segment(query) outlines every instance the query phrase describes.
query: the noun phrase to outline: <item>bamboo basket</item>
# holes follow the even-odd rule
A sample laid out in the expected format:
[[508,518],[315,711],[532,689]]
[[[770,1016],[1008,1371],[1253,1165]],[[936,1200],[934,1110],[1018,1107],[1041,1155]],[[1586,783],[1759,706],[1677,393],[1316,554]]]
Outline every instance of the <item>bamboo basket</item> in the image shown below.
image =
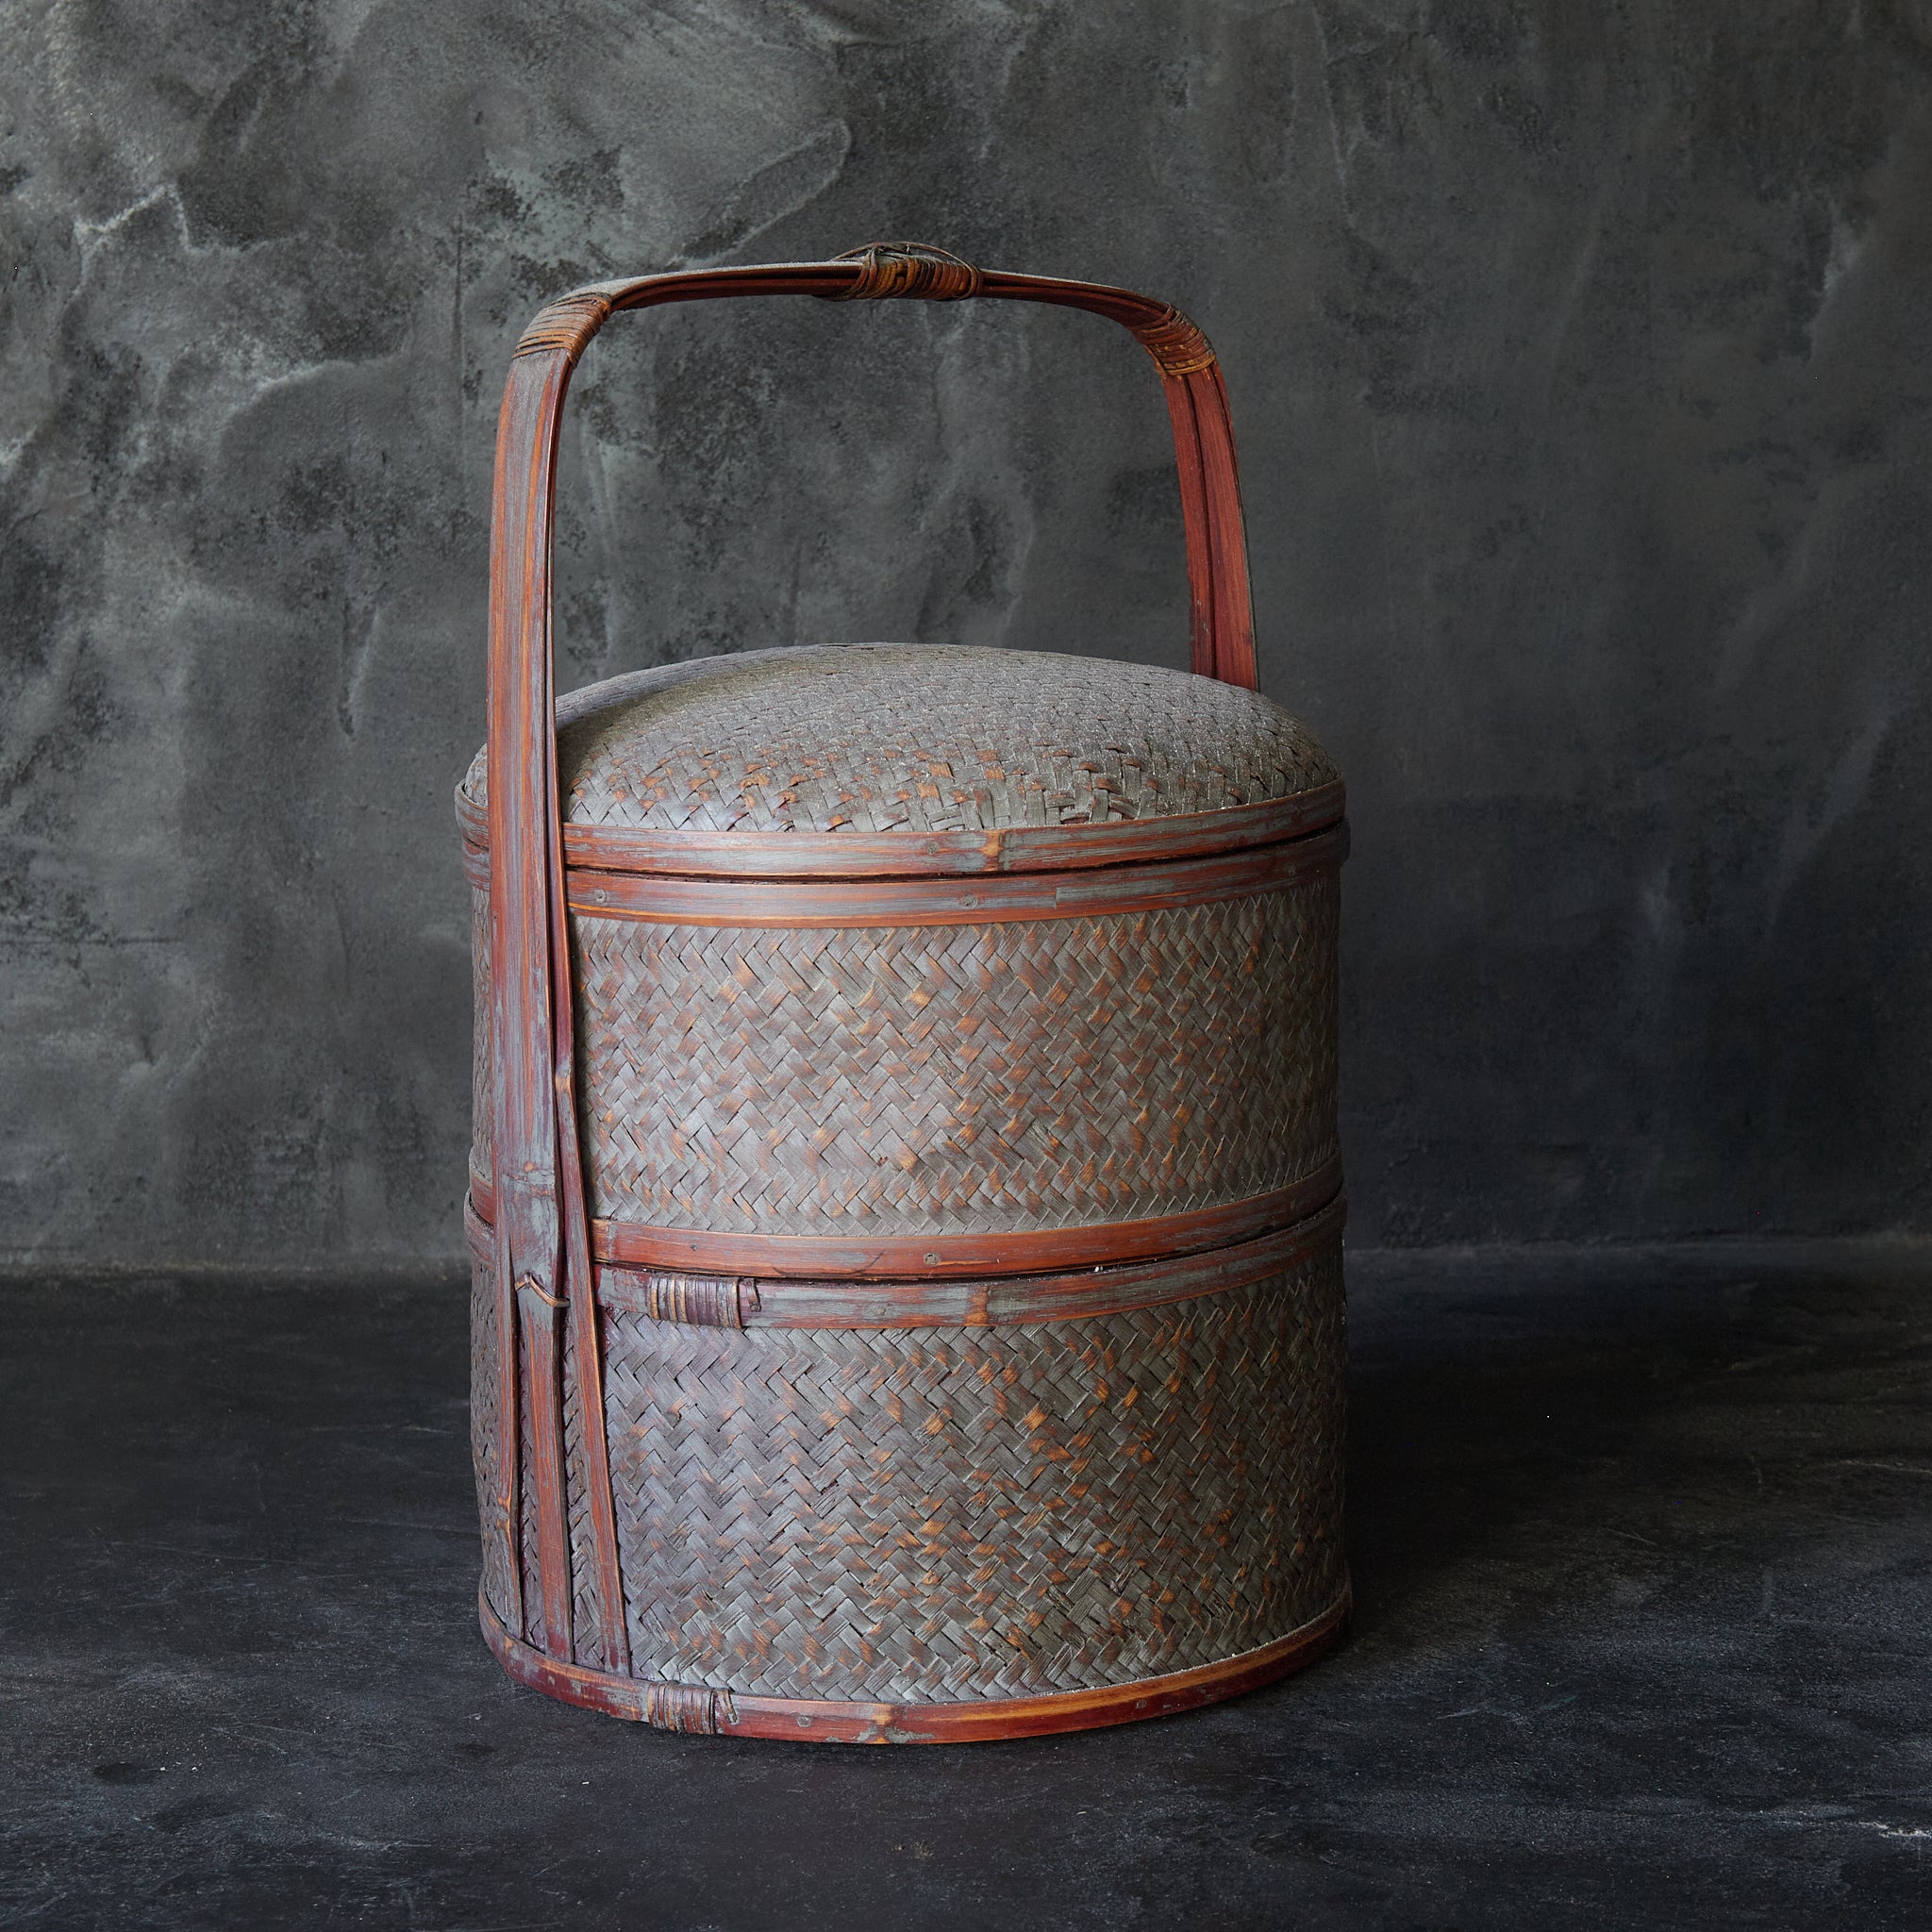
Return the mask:
[[[475,1125],[466,1217],[473,1259],[473,1413],[486,1638],[513,1677],[556,1697],[675,1730],[851,1742],[984,1740],[1106,1724],[1195,1706],[1280,1676],[1335,1641],[1349,1605],[1341,1541],[1342,1195],[1336,1133],[1337,890],[1346,841],[1341,776],[1304,726],[1257,692],[1245,548],[1224,386],[1201,331],[1166,304],[1099,285],[978,271],[938,250],[891,243],[824,263],[669,274],[583,289],[542,310],[515,351],[501,416],[492,533],[489,737],[457,794],[475,926]],[[1083,308],[1126,325],[1155,359],[1175,432],[1191,596],[1191,672],[1056,655],[891,644],[808,646],[702,659],[554,694],[549,575],[557,437],[572,369],[615,311],[714,296],[783,293],[846,299],[1026,299]]]

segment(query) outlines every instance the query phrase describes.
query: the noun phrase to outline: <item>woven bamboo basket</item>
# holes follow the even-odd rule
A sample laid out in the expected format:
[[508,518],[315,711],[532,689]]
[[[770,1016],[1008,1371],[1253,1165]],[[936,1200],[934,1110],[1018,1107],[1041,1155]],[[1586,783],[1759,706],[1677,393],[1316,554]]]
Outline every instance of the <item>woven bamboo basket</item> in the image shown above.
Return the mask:
[[[1338,882],[1346,841],[1340,774],[1303,726],[1255,691],[1252,612],[1226,394],[1206,338],[1173,308],[1113,288],[977,271],[937,250],[891,243],[823,263],[658,275],[580,290],[543,309],[515,351],[500,424],[492,540],[489,738],[457,794],[475,924],[475,1125],[467,1222],[473,1257],[473,1434],[483,1537],[482,1628],[508,1671],[547,1694],[675,1730],[847,1741],[969,1740],[1101,1725],[1198,1705],[1280,1676],[1336,1640],[1349,1603],[1341,1540],[1342,1211],[1335,1108]],[[1175,431],[1193,615],[1191,672],[1056,655],[894,644],[795,647],[698,660],[554,694],[549,581],[556,441],[572,368],[610,313],[658,303],[747,293],[1049,301],[1123,323],[1156,361]]]

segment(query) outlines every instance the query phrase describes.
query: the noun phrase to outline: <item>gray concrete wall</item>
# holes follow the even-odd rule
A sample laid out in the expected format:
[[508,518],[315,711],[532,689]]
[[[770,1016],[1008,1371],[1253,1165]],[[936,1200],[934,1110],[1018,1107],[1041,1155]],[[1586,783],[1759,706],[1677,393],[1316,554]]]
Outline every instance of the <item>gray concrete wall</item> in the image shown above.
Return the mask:
[[[448,792],[481,729],[488,463],[505,358],[530,311],[578,278],[681,263],[804,257],[907,234],[993,264],[1145,285],[1192,309],[1222,349],[1243,442],[1266,689],[1310,719],[1349,772],[1357,852],[1347,872],[1346,1125],[1357,1239],[1387,1243],[1926,1228],[1932,891],[1924,805],[1932,574],[1932,6],[1925,0],[1300,0],[1300,4],[599,0],[495,8],[439,0],[4,1],[0,523],[0,1255],[107,1261],[376,1261],[455,1254],[468,1109],[468,944]],[[679,655],[825,637],[959,638],[1177,661],[1185,643],[1177,523],[1157,389],[1127,339],[1073,315],[782,304],[621,319],[591,353],[564,458],[562,654],[570,682]]]

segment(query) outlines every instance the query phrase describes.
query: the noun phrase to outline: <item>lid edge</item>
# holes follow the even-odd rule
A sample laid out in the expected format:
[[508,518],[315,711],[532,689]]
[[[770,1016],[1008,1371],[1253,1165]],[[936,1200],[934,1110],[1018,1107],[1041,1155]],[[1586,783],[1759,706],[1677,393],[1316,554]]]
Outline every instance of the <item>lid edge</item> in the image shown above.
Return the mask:
[[[1076,870],[1235,851],[1317,832],[1341,820],[1345,800],[1344,781],[1338,778],[1289,796],[1203,812],[1107,823],[941,832],[727,832],[565,824],[565,862],[602,871],[745,879],[951,876]],[[465,843],[487,854],[490,837],[487,813],[460,784],[457,791],[457,815]]]

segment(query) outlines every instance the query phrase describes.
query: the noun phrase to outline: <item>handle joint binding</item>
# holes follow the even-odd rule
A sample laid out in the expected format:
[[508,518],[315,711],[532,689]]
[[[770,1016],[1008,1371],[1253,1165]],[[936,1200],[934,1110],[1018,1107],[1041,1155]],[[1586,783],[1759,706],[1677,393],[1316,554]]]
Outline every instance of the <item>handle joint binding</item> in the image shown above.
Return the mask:
[[1170,305],[1158,319],[1147,323],[1127,323],[1130,332],[1141,342],[1165,376],[1177,377],[1211,368],[1218,358],[1204,333],[1189,317]]
[[901,298],[946,301],[968,299],[980,293],[983,278],[978,268],[941,248],[912,242],[879,242],[846,252],[833,258],[858,263],[861,273],[847,291],[823,298],[835,301]]
[[572,367],[611,312],[613,304],[606,294],[582,290],[555,300],[541,310],[524,333],[513,353],[513,358],[562,348]]

